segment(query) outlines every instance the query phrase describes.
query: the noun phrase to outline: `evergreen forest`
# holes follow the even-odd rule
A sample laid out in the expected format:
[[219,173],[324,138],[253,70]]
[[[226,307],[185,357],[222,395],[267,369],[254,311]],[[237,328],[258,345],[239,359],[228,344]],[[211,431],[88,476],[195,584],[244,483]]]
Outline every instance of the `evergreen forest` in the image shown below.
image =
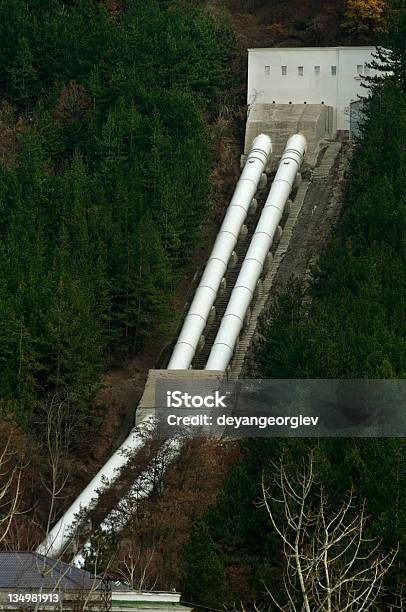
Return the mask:
[[78,397],[85,408],[98,377],[116,353],[138,354],[146,337],[165,333],[173,317],[172,298],[174,285],[181,269],[194,253],[199,240],[199,228],[209,213],[213,151],[210,122],[219,100],[229,86],[235,54],[234,36],[225,19],[217,18],[191,3],[150,0],[146,2],[47,1],[1,0],[0,7],[0,406],[3,413],[15,415],[19,424],[28,430],[42,401],[55,393]]

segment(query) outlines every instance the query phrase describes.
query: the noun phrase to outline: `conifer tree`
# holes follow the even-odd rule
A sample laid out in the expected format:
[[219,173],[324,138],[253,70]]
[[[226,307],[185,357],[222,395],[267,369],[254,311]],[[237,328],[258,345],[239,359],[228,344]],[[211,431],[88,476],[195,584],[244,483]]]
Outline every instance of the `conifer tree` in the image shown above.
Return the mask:
[[190,538],[185,547],[185,552],[184,556],[186,569],[185,580],[185,585],[182,591],[182,600],[186,603],[192,604],[196,610],[200,610],[199,605],[203,608],[220,608],[224,597],[224,568],[208,529],[206,525],[201,521],[197,521],[192,528]]

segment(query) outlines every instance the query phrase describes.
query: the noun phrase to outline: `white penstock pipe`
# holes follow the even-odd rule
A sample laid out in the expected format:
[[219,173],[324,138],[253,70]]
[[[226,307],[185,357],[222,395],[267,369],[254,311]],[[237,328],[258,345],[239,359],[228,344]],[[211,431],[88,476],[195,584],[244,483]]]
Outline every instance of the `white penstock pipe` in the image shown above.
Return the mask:
[[201,336],[205,328],[223,278],[253,198],[257,190],[261,176],[267,164],[272,148],[271,140],[267,135],[261,134],[254,139],[243,170],[238,182],[209,259],[189,310],[168,365],[168,369],[177,370],[184,370],[190,367]]
[[36,551],[41,554],[55,558],[63,554],[75,535],[75,530],[79,528],[78,517],[81,513],[90,510],[96,502],[100,492],[107,489],[117,477],[124,466],[129,460],[129,456],[145,444],[145,437],[142,433],[144,427],[150,427],[152,423],[151,417],[147,417],[137,429],[132,430],[129,435],[119,448],[99,471],[52,529]]
[[259,221],[233,290],[225,313],[210,353],[205,369],[225,371],[231,359],[251,301],[259,279],[276,230],[283,214],[284,208],[293,186],[297,173],[301,166],[306,149],[306,140],[303,135],[297,134],[289,138]]
[[[166,441],[163,446],[159,451],[156,458],[140,476],[138,477],[128,493],[121,499],[117,505],[102,522],[99,526],[100,532],[104,534],[119,533],[127,524],[136,503],[146,498],[152,493],[155,484],[156,474],[158,470],[161,475],[176,458],[181,450],[182,446],[182,440],[178,438],[173,438]],[[87,555],[92,549],[92,543],[89,539],[82,547],[80,552],[77,553],[73,559],[72,564],[79,568],[84,567]]]

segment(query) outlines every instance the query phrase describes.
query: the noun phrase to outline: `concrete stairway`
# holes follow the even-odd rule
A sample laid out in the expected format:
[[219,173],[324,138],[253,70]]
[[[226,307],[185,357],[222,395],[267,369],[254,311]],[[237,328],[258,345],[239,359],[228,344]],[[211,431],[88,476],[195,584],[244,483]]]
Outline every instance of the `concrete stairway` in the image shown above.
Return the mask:
[[340,151],[342,146],[340,142],[333,142],[329,144],[329,145],[321,161],[314,169],[311,176],[313,180],[323,180],[327,178],[333,166],[337,156]]

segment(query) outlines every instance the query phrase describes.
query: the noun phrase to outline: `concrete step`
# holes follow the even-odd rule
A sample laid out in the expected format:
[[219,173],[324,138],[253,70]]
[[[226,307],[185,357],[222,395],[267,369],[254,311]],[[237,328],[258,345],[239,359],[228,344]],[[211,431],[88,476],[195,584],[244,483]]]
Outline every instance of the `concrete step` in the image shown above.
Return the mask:
[[337,142],[332,142],[327,148],[321,161],[315,168],[312,173],[312,179],[323,179],[327,178],[334,164],[336,158],[342,147],[341,143]]

